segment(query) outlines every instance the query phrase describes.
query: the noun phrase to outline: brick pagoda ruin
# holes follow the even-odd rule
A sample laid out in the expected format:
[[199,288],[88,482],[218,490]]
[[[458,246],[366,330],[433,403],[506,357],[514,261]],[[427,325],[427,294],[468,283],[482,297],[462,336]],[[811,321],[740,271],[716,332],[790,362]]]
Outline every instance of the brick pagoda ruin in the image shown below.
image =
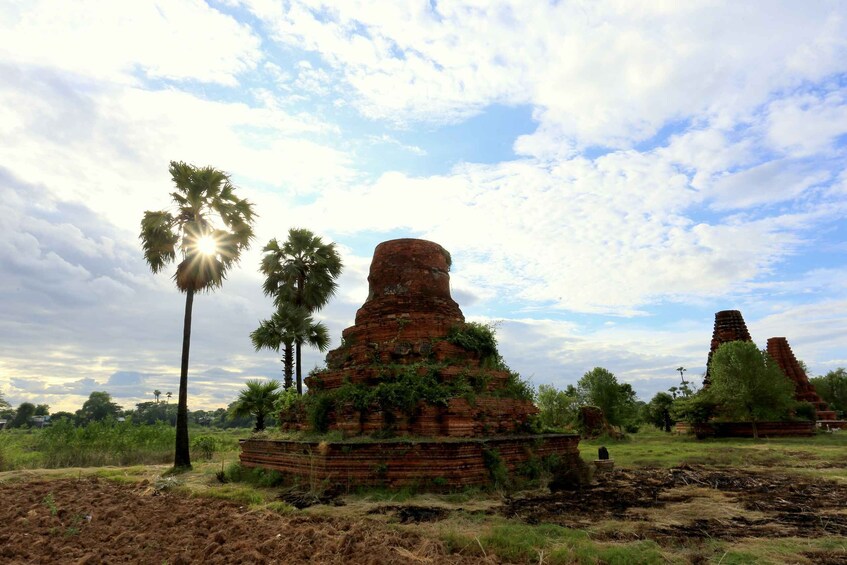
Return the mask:
[[722,344],[734,341],[740,341],[753,342],[740,311],[736,310],[724,310],[716,313],[713,333],[710,350],[707,360],[707,366],[706,373],[704,377],[704,386],[708,386],[710,382],[710,368],[713,355]]
[[[318,476],[333,483],[352,485],[375,484],[392,486],[438,484],[454,486],[489,483],[492,452],[510,472],[554,455],[562,464],[579,463],[577,434],[531,434],[529,422],[537,410],[529,398],[520,393],[519,379],[500,364],[496,351],[484,350],[455,336],[468,326],[457,303],[450,297],[450,254],[437,243],[414,239],[397,239],[376,246],[368,278],[370,293],[355,317],[355,324],[342,332],[342,345],[326,355],[327,367],[307,377],[308,395],[301,407],[281,414],[282,430],[307,432],[341,432],[341,441],[247,440],[242,443],[241,461],[244,465],[270,468],[302,478]],[[316,430],[316,418],[307,414],[309,402],[328,404]],[[398,401],[396,397],[415,389],[425,393]]]
[[[836,415],[819,396],[795,357],[785,337],[773,337],[767,341],[767,352],[778,364],[782,371],[795,385],[795,399],[812,403],[816,409],[818,426],[834,428],[847,427],[845,422],[836,420]],[[710,350],[707,361],[707,369],[704,379],[704,388],[710,385],[710,365],[715,351],[724,343],[735,341],[753,342],[740,310],[724,310],[716,313],[713,333]],[[769,436],[792,435],[812,435],[814,430],[799,422],[770,422],[765,424],[764,428],[760,425],[760,434]],[[747,435],[749,425],[744,423],[713,423],[712,426],[719,435]]]
[[815,388],[809,381],[808,377],[796,358],[786,338],[782,337],[772,337],[767,340],[767,352],[778,364],[782,370],[795,384],[795,398],[799,401],[809,402],[815,407],[817,414],[817,419],[821,425],[832,424],[837,424],[836,412],[830,410],[828,405],[818,394]]

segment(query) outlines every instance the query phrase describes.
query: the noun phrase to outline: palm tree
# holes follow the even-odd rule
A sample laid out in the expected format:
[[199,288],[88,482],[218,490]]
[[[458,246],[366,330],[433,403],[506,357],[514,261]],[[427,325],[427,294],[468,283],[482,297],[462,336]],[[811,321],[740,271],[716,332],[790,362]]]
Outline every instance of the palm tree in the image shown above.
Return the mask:
[[153,392],[156,404],[160,403],[159,402],[159,398],[161,394],[161,391],[157,389],[153,391]]
[[178,289],[186,294],[182,355],[176,427],[176,440],[174,466],[178,468],[190,468],[188,430],[187,385],[192,310],[194,294],[199,291],[210,291],[221,286],[228,271],[238,260],[253,238],[252,224],[254,216],[253,205],[246,200],[237,198],[228,174],[210,167],[199,168],[182,162],[171,161],[169,171],[177,191],[170,193],[177,211],[146,211],[142,220],[140,236],[145,258],[153,272],[157,273],[180,256],[173,279]]
[[172,393],[170,392],[166,392],[166,403],[168,403],[172,396]]
[[264,382],[260,380],[247,380],[245,389],[240,392],[238,397],[231,407],[231,413],[233,417],[256,415],[256,423],[254,431],[260,431],[265,429],[264,419],[266,415],[272,412],[276,401],[280,395],[280,383],[275,380]]
[[290,354],[291,347],[297,344],[307,344],[318,349],[322,352],[329,348],[329,331],[323,323],[314,321],[305,308],[281,303],[270,320],[263,320],[258,328],[250,334],[251,340],[256,350],[265,348],[279,352],[283,347],[284,387],[286,391],[292,387],[293,360]]
[[[304,308],[310,313],[314,312],[325,306],[337,289],[336,280],[342,271],[342,262],[334,243],[327,244],[318,236],[306,229],[293,228],[289,230],[288,238],[282,245],[274,238],[263,249],[264,255],[261,265],[261,271],[266,277],[263,287],[265,294],[273,297],[276,305],[289,304]],[[298,394],[302,394],[301,346],[305,341],[294,341],[297,390]],[[290,359],[291,345],[285,344],[285,357]]]

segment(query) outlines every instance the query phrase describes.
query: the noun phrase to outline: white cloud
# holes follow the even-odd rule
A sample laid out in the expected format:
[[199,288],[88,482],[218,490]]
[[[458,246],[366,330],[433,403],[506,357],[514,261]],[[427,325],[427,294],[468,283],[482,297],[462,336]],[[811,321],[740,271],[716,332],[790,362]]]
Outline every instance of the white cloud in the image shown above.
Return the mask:
[[134,73],[138,70],[148,78],[186,80],[235,85],[239,74],[254,68],[261,58],[259,38],[246,26],[215,10],[200,0],[136,1],[125,3],[106,0],[82,0],[69,3],[58,0],[22,0],[5,3],[0,13],[0,58],[20,64],[59,68],[84,75],[123,82],[134,82]]
[[615,2],[571,3],[505,2],[420,4],[415,7],[357,2],[293,2],[284,8],[262,0],[245,0],[245,4],[274,30],[276,41],[318,52],[340,79],[354,88],[353,103],[367,116],[398,121],[450,122],[460,120],[493,103],[534,105],[542,139],[522,138],[518,149],[541,157],[562,144],[557,140],[574,140],[580,145],[623,146],[632,141],[649,138],[667,122],[700,114],[723,128],[747,116],[771,93],[846,70],[847,40],[842,6],[830,3],[815,10],[792,2],[770,3],[767,9],[734,3],[694,2],[646,5]]

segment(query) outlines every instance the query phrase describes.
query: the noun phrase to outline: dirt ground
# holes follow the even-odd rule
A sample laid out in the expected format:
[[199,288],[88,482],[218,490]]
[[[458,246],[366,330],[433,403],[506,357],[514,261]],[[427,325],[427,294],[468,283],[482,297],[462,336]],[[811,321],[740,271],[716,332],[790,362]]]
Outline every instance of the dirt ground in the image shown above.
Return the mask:
[[[310,515],[285,515],[253,510],[232,502],[160,491],[145,482],[132,486],[84,476],[79,479],[0,484],[0,563],[295,563],[478,563],[478,557],[449,554],[441,542],[418,534],[409,524],[447,520],[458,508],[395,503],[376,505],[360,516],[331,517]],[[818,538],[826,536],[847,536],[847,484],[775,473],[682,466],[670,469],[620,469],[582,490],[550,494],[539,491],[515,495],[487,511],[531,524],[550,523],[587,530],[596,541],[626,541],[651,538],[662,546],[679,546],[709,539],[731,541],[746,538]],[[818,564],[847,563],[847,552],[808,553],[807,557]]]
[[375,564],[423,561],[430,563],[469,563],[463,556],[448,555],[441,544],[406,532],[400,533],[377,521],[285,516],[266,511],[256,512],[232,502],[205,498],[197,498],[157,491],[148,485],[128,486],[94,478],[0,485],[0,563],[67,563],[88,564],[111,563],[148,563],[176,565],[191,563],[315,563]]

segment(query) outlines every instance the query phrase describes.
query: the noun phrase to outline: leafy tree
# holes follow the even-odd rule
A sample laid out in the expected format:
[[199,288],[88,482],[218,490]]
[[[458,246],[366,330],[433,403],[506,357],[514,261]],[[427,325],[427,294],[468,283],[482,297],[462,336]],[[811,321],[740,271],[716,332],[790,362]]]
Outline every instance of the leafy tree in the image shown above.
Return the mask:
[[760,351],[753,342],[733,341],[722,344],[714,353],[710,366],[711,385],[708,392],[720,408],[721,413],[727,417],[752,422],[754,438],[758,438],[756,422],[768,419],[785,417],[794,405],[794,383],[782,372],[777,363],[764,351]]
[[177,209],[176,215],[166,211],[146,211],[142,220],[140,236],[146,260],[155,274],[180,256],[174,277],[178,289],[186,294],[174,464],[175,468],[190,468],[187,396],[188,372],[192,311],[194,294],[199,291],[210,291],[221,286],[229,269],[235,265],[253,238],[253,204],[236,196],[228,174],[210,167],[199,168],[182,162],[171,161],[169,169],[176,191],[170,194]]
[[659,392],[653,398],[645,407],[645,416],[646,421],[667,432],[671,432],[671,426],[676,423],[671,414],[671,410],[674,400],[673,395],[663,392]]
[[65,411],[60,411],[51,415],[51,422],[57,422],[61,420],[68,419],[72,424],[75,420],[75,414]]
[[265,416],[273,412],[275,404],[280,396],[280,383],[274,379],[266,382],[259,380],[247,380],[246,388],[241,391],[236,401],[231,407],[231,414],[236,417],[242,417],[253,414],[256,418],[255,431],[265,430]]
[[[306,229],[289,229],[288,239],[281,245],[276,239],[270,240],[263,250],[264,254],[261,265],[261,272],[266,276],[263,288],[266,295],[272,296],[277,307],[283,304],[304,308],[308,313],[312,313],[324,307],[337,290],[336,280],[342,271],[342,262],[334,243],[324,243],[322,239]],[[295,339],[293,345],[295,356],[296,383],[298,394],[302,394],[302,378],[301,347],[307,341]],[[284,359],[291,359],[292,344],[283,343],[285,350]]]
[[264,348],[278,351],[283,347],[283,357],[284,389],[292,388],[293,380],[293,360],[290,354],[292,346],[298,343],[304,343],[317,348],[322,352],[328,349],[330,341],[328,328],[322,323],[314,321],[305,308],[294,306],[290,304],[280,304],[271,319],[261,321],[260,326],[250,334],[251,341],[257,351]]
[[577,383],[577,392],[580,403],[597,406],[602,410],[608,422],[613,425],[621,427],[637,418],[637,399],[634,391],[628,383],[620,384],[613,373],[601,367],[596,367],[584,375]]
[[94,421],[102,421],[109,417],[116,418],[121,414],[122,407],[112,401],[112,397],[108,392],[102,391],[96,391],[91,393],[88,399],[77,413],[77,418],[79,422],[85,424]]
[[547,428],[564,428],[573,424],[575,417],[574,407],[576,403],[576,396],[569,396],[563,391],[557,390],[554,386],[541,384],[538,388],[537,403],[539,410],[539,421],[542,427]]
[[840,367],[830,371],[825,375],[812,378],[810,382],[815,388],[818,393],[827,403],[832,410],[842,413],[847,412],[847,370]]
[[176,420],[177,410],[176,406],[163,403],[151,402],[149,401],[136,404],[136,409],[132,415],[132,422],[138,424],[154,424],[158,422],[165,422],[173,424]]
[[155,397],[155,403],[157,403],[158,405],[160,394],[161,396],[161,391],[157,389],[153,391],[154,399]]
[[31,418],[35,415],[35,405],[28,402],[23,402],[18,407],[12,420],[9,425],[10,428],[16,428],[29,427]]
[[34,415],[37,416],[47,416],[50,414],[49,409],[49,405],[45,404],[40,404],[35,407]]
[[1,392],[0,394],[0,419],[11,420],[14,416],[15,412],[8,401],[6,401]]

